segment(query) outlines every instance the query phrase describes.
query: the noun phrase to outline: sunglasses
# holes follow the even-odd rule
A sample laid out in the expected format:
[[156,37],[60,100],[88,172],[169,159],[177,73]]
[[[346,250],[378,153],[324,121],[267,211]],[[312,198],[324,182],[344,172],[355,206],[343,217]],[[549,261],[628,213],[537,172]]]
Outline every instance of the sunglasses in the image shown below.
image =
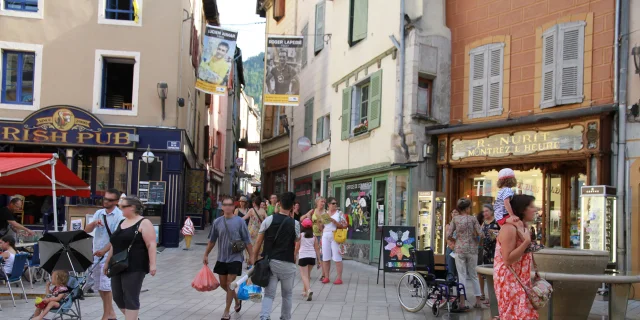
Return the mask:
[[117,201],[120,199],[115,199],[103,198],[104,201],[113,202]]

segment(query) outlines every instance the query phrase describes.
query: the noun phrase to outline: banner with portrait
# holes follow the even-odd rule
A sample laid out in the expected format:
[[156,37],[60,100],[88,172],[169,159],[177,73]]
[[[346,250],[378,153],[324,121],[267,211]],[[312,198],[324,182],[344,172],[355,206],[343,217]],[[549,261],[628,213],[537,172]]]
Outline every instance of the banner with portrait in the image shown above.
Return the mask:
[[210,94],[227,95],[227,89],[229,73],[232,68],[238,32],[223,29],[213,26],[207,25],[205,29],[203,40],[203,50],[198,69],[196,84],[196,89]]
[[301,69],[304,37],[298,36],[281,36],[269,35],[267,38],[267,45],[265,83],[264,105],[274,105],[297,106],[299,102],[300,86],[299,74]]

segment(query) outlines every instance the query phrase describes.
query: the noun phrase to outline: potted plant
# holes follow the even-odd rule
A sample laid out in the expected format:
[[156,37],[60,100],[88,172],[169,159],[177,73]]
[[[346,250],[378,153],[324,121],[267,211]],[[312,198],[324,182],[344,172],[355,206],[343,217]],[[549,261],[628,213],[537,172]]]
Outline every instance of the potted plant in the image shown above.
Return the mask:
[[368,122],[366,119],[365,121],[357,126],[353,129],[353,135],[356,136],[368,132]]

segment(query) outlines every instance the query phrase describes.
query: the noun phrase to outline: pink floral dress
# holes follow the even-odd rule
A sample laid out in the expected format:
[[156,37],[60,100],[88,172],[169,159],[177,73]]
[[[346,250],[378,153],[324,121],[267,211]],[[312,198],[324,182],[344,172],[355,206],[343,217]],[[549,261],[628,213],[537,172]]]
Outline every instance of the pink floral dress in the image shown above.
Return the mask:
[[[500,320],[535,320],[539,319],[539,315],[530,303],[524,290],[514,275],[505,264],[501,252],[501,246],[500,241],[497,241],[495,250],[494,265],[494,288],[498,302]],[[525,253],[521,258],[512,265],[513,268],[522,282],[528,286],[531,282],[531,269],[532,253]],[[522,242],[518,238],[517,245]]]

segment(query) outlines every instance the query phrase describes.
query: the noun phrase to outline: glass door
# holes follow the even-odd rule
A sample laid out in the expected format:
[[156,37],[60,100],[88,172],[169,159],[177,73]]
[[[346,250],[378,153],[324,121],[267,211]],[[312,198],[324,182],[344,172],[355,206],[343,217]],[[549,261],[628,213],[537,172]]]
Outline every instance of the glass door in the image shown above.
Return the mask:
[[580,248],[581,226],[581,213],[582,203],[580,200],[580,191],[582,186],[586,185],[586,175],[582,174],[571,175],[569,186],[570,190],[569,192],[571,197],[570,202],[569,232],[569,248]]
[[563,214],[562,205],[562,175],[558,174],[547,174],[546,179],[546,202],[545,206],[546,212],[546,242],[545,246],[550,248],[555,247],[562,247]]
[[373,242],[371,246],[371,263],[379,263],[379,261],[381,250],[382,226],[386,220],[387,203],[386,199],[387,185],[387,178],[374,178],[374,187],[373,198],[375,201],[371,211],[371,223],[370,221],[372,236]]

